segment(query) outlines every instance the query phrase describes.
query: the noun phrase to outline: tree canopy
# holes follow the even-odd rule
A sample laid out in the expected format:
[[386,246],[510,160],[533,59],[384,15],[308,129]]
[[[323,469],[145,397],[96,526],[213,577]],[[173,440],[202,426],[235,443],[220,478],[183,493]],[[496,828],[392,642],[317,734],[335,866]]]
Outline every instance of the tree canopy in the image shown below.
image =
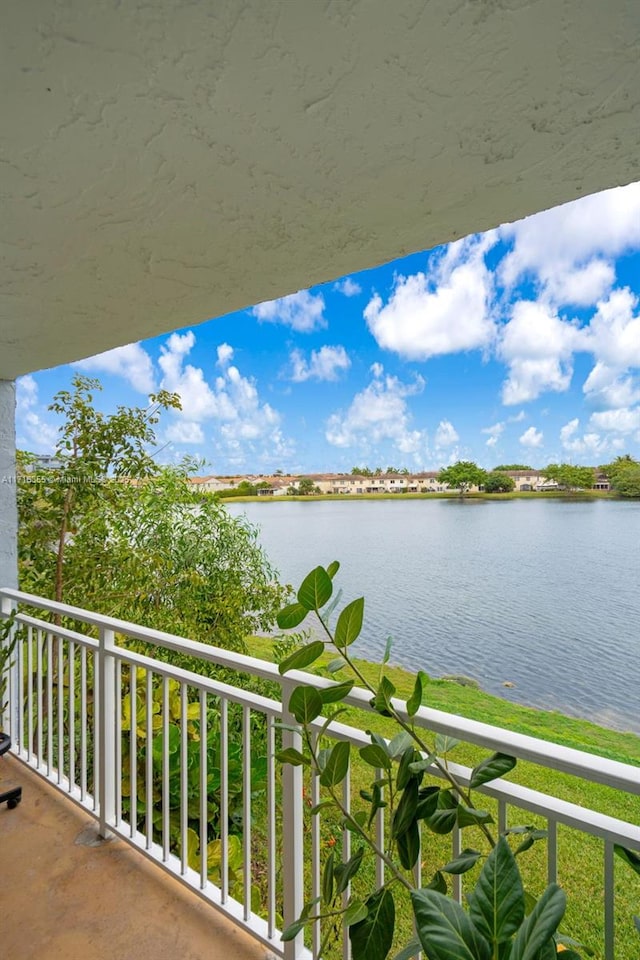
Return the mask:
[[495,470],[488,473],[485,478],[483,484],[485,492],[492,493],[497,493],[512,492],[515,487],[515,483],[513,479],[505,473]]
[[612,463],[603,465],[599,468],[609,479],[614,492],[625,498],[635,498],[640,497],[640,462],[629,455],[618,456]]
[[469,461],[459,461],[454,464],[441,470],[438,475],[438,482],[447,484],[449,488],[459,490],[461,497],[465,496],[472,486],[482,486],[487,475],[485,470],[477,466],[476,463]]
[[595,481],[595,473],[594,469],[590,467],[576,466],[565,463],[560,464],[551,464],[542,471],[545,477],[549,480],[555,481],[560,488],[568,491],[572,490],[591,489]]
[[153,427],[162,409],[177,405],[174,395],[156,395],[146,410],[123,408],[109,418],[96,411],[92,398],[100,384],[76,376],[72,390],[58,394],[52,407],[64,417],[56,452],[63,466],[27,474],[29,456],[21,456],[22,481],[18,485],[20,585],[24,590],[111,615],[231,648],[242,647],[245,635],[270,628],[285,593],[258,542],[256,532],[244,519],[231,517],[222,504],[187,481],[194,464],[186,462],[179,468],[159,467],[152,456],[155,440]]
[[515,463],[513,464],[498,465],[493,468],[493,472],[504,471],[529,470],[534,469],[529,465]]

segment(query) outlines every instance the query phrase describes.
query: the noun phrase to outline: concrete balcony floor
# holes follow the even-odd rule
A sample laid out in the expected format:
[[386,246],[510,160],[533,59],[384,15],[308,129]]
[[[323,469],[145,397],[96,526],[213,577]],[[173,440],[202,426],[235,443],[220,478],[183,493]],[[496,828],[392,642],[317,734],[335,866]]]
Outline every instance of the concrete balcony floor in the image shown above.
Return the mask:
[[15,810],[0,809],[0,954],[8,960],[216,960],[264,960],[272,954],[121,840],[91,845],[96,835],[95,821],[13,757],[0,760],[0,790],[17,782],[23,785],[23,800]]

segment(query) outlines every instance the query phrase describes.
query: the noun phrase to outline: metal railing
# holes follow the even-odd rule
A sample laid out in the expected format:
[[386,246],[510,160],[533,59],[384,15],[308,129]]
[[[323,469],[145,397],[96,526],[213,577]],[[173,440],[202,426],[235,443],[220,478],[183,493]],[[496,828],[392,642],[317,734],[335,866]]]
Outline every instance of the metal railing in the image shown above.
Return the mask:
[[[296,920],[305,901],[320,895],[322,864],[330,842],[336,843],[344,861],[350,857],[350,832],[329,824],[340,835],[327,837],[321,813],[305,821],[305,808],[319,803],[319,784],[299,767],[281,766],[274,759],[278,750],[301,743],[286,707],[292,689],[301,682],[325,689],[332,681],[294,670],[282,678],[274,664],[13,590],[0,590],[0,611],[4,617],[17,608],[16,628],[20,631],[16,662],[8,677],[8,706],[5,719],[15,755],[97,819],[101,835],[114,834],[135,847],[286,960],[319,957],[321,930],[316,924],[306,944],[303,932],[287,944],[280,941],[281,929]],[[640,851],[640,826],[500,778],[480,788],[494,806],[499,830],[506,830],[515,809],[542,819],[548,832],[546,871],[550,883],[559,875],[558,827],[575,829],[602,842],[602,957],[613,960],[615,951],[614,844]],[[640,795],[640,768],[423,707],[412,721],[426,729],[629,794]],[[371,741],[361,729],[334,722],[323,735],[361,747]],[[371,712],[368,692],[353,688],[344,704]],[[450,762],[448,766],[462,784],[469,784],[470,769]],[[449,841],[453,857],[461,851],[460,829],[455,829]],[[465,878],[453,877],[453,895],[462,900]],[[350,810],[351,771],[344,782],[343,803]],[[384,863],[379,860],[374,871],[378,886],[385,882]],[[380,810],[375,825],[383,842],[384,818]],[[349,938],[344,935],[341,950],[349,958]]]

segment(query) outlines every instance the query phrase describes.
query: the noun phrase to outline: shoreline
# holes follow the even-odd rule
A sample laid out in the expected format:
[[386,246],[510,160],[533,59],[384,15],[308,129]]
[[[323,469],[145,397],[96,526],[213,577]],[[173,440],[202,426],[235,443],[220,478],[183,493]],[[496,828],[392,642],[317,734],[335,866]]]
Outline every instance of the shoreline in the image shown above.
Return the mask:
[[455,493],[412,493],[336,494],[220,497],[215,493],[206,493],[207,496],[215,496],[221,502],[249,502],[266,503],[285,502],[353,501],[367,501],[442,500],[488,502],[495,501],[551,499],[570,502],[596,500],[625,501],[634,502],[635,498],[625,498],[617,496],[608,491],[577,491],[569,493],[559,493],[554,491],[542,492],[514,492],[508,493],[471,493],[461,497]]

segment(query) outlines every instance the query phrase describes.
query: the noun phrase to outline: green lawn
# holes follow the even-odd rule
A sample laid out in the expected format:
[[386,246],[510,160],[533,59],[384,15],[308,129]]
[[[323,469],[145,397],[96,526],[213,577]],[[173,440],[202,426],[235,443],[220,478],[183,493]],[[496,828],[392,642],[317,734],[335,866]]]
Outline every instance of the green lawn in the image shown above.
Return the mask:
[[[638,766],[640,775],[640,737],[603,728],[586,721],[517,705],[453,681],[432,679],[427,686],[423,702],[429,707],[488,723]],[[559,881],[568,894],[569,906],[562,930],[589,944],[598,958],[602,958],[603,915],[602,906],[603,885],[602,842],[562,826],[559,830]],[[640,822],[640,798],[521,761],[509,776],[510,780],[579,805],[635,823]],[[640,878],[621,862],[616,860],[616,960],[637,960],[640,955],[640,938],[633,928],[632,914],[640,912]],[[538,844],[520,859],[527,886],[537,896],[546,885],[544,844]],[[450,839],[427,834],[422,854],[424,876],[427,881],[436,869],[450,859]],[[350,708],[339,720],[389,737],[396,732],[387,718]],[[403,699],[413,690],[413,675],[399,668],[388,667],[386,672]],[[451,760],[472,766],[488,751],[462,744],[452,752]],[[368,787],[372,772],[357,761],[352,768],[352,796],[357,798],[359,790]],[[264,659],[272,659],[273,642],[266,638],[252,638],[248,652]],[[323,819],[322,835],[325,844],[340,843],[340,826],[328,816]],[[529,823],[544,827],[545,823],[511,808],[510,825]],[[483,849],[482,838],[466,828],[462,845]],[[401,933],[399,943],[410,936],[409,910],[404,910],[400,921]],[[358,660],[358,666],[374,683],[378,669],[376,665]],[[464,877],[469,887],[473,885],[474,872]],[[491,800],[483,798],[482,807],[492,809]]]

